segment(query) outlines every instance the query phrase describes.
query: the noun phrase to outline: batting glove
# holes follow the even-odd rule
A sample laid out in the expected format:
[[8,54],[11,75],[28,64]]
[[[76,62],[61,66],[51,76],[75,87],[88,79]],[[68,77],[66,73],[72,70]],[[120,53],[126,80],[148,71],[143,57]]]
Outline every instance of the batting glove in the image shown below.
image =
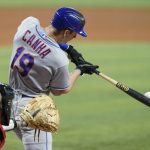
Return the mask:
[[97,72],[97,69],[100,67],[98,65],[94,65],[90,63],[87,63],[83,64],[79,65],[78,64],[77,69],[80,69],[81,73],[80,75],[87,74],[92,75],[92,74]]
[[72,62],[77,66],[85,63],[85,59],[83,57],[81,53],[79,53],[76,49],[75,50],[73,46],[66,44],[59,44],[60,48],[67,53],[69,58],[71,61]]

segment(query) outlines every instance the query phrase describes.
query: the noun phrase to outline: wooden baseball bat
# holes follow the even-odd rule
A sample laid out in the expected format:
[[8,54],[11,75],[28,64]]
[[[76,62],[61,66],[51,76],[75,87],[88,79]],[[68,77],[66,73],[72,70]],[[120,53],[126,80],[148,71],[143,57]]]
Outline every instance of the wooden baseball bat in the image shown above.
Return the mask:
[[150,107],[150,98],[149,98],[145,96],[139,92],[130,88],[119,82],[104,74],[98,71],[95,71],[96,74],[101,77],[105,80],[112,84],[127,94],[140,102]]

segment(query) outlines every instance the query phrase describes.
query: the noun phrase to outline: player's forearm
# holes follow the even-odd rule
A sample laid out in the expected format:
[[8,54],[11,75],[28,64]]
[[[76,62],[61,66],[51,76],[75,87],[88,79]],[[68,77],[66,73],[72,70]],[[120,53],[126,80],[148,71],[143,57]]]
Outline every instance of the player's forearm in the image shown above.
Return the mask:
[[69,78],[70,88],[69,86],[70,90],[71,90],[79,76],[80,76],[81,72],[79,69],[75,69],[71,74],[70,72],[70,80]]

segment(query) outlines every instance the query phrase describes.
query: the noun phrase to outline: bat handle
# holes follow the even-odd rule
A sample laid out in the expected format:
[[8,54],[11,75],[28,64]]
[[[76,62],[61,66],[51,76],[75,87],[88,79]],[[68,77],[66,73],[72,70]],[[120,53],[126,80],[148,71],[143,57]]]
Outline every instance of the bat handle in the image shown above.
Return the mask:
[[118,81],[115,80],[104,74],[97,70],[96,69],[94,73],[98,75],[98,76],[102,76],[101,77],[109,82],[114,85],[117,85]]

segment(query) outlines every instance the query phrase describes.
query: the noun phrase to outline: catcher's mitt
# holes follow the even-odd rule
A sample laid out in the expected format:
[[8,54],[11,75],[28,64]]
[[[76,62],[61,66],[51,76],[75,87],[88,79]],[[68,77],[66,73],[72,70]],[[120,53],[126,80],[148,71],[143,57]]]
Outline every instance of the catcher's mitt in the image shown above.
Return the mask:
[[58,129],[59,123],[59,113],[57,108],[52,99],[48,96],[44,95],[41,95],[37,97],[32,99],[32,101],[27,104],[22,111],[20,115],[23,120],[27,123],[27,126],[44,131],[55,133]]

